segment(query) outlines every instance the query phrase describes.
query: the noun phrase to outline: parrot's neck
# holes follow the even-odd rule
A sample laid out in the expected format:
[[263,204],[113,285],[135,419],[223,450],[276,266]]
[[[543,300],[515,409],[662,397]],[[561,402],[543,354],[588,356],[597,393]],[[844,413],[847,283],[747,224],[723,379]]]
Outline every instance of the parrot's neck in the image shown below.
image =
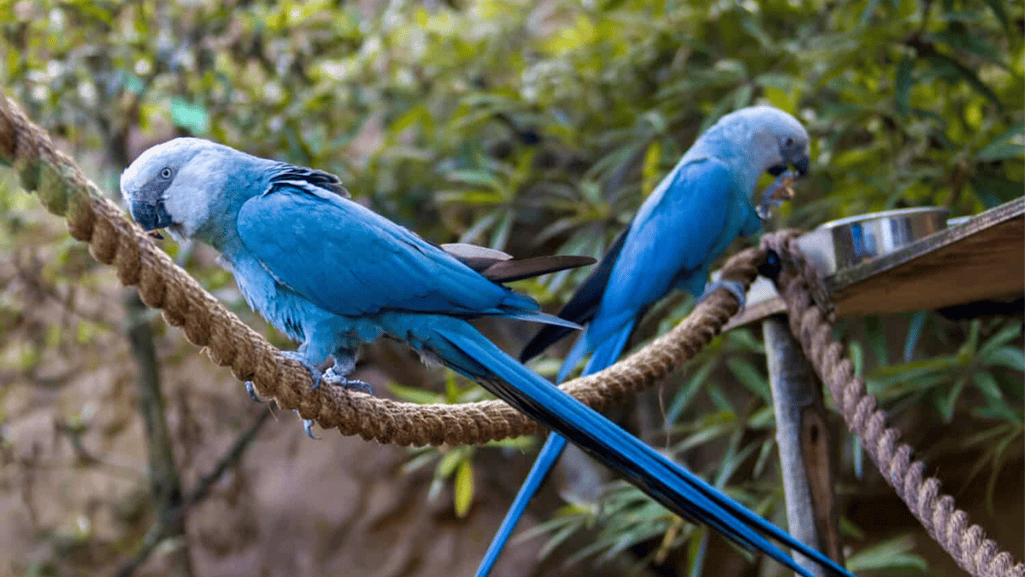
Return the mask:
[[683,158],[687,161],[695,161],[707,158],[715,158],[728,166],[738,188],[748,195],[752,194],[761,175],[771,167],[779,162],[778,145],[773,137],[764,131],[754,132],[738,123],[725,126],[717,125],[712,127],[699,138]]
[[220,193],[215,195],[209,204],[207,220],[192,237],[213,247],[229,262],[234,262],[237,255],[245,250],[236,226],[239,212],[246,201],[265,192],[269,184],[267,168],[271,161],[246,155],[241,158],[246,162],[236,163],[232,168],[231,176],[218,182],[220,186]]

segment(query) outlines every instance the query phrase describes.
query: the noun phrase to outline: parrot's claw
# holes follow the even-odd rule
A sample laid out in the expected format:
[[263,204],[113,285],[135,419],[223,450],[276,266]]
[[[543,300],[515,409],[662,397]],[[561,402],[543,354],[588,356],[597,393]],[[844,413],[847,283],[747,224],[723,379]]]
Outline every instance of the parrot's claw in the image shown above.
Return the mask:
[[314,424],[314,421],[310,419],[302,419],[303,427],[306,435],[311,439],[315,440],[319,440],[319,438],[315,436],[312,432],[312,428]]
[[297,409],[293,409],[293,412],[298,416],[300,416],[302,423],[304,431],[307,437],[314,440],[319,440],[319,438],[314,435],[312,431],[312,428],[315,423],[312,419],[306,419],[302,418]]
[[344,375],[335,372],[334,367],[330,367],[322,376],[322,381],[335,386],[340,386],[348,390],[352,390],[372,395],[372,389],[370,385],[363,381],[351,379]]
[[311,390],[315,390],[320,387],[323,372],[318,369],[318,367],[307,362],[303,356],[298,351],[281,351],[281,354],[287,358],[297,361],[305,367],[308,371],[314,384],[312,385]]
[[247,381],[244,383],[246,391],[252,400],[257,403],[261,403],[264,401],[256,394],[254,385],[252,381]]
[[720,279],[707,284],[703,293],[698,299],[698,303],[705,300],[716,290],[720,288],[727,290],[737,298],[739,305],[738,314],[743,313],[746,303],[746,296],[743,283],[737,281]]

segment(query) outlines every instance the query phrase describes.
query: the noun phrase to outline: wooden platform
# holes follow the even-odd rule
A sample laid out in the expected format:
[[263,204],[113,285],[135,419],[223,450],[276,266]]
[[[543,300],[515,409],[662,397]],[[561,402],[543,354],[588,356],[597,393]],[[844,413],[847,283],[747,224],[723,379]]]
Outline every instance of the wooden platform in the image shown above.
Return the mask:
[[[838,317],[878,315],[938,308],[986,300],[1013,298],[1025,294],[1025,197],[1021,197],[975,216],[961,224],[942,230],[877,259],[838,271],[825,277],[824,281],[836,306]],[[756,321],[786,309],[769,280],[761,278],[752,287],[745,312],[732,320],[724,330]]]

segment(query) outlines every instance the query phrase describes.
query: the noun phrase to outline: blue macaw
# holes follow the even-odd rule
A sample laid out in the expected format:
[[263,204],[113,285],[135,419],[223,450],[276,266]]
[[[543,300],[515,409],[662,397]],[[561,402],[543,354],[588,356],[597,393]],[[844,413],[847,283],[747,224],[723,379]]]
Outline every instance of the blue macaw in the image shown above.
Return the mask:
[[[771,107],[755,106],[728,114],[703,133],[642,205],[627,229],[617,237],[605,257],[558,314],[563,319],[587,325],[558,371],[557,381],[561,383],[590,351],[591,355],[581,374],[593,374],[617,362],[635,326],[650,306],[675,288],[701,296],[711,265],[735,238],[756,233],[762,225],[758,214],[777,201],[775,195],[786,179],[807,173],[809,136],[801,124],[789,114]],[[553,432],[548,438],[487,551],[476,575],[486,577],[530,501],[566,446],[565,438]],[[524,347],[520,359],[526,363],[571,331],[553,324],[545,327]],[[766,171],[778,177],[766,191],[758,212],[748,200],[760,176]],[[743,295],[737,287],[725,286],[736,293],[743,304]]]
[[[229,264],[244,299],[278,329],[302,344],[295,355],[320,382],[359,387],[363,384],[348,380],[358,346],[386,335],[472,379],[520,411],[569,439],[677,514],[707,524],[744,547],[760,550],[806,577],[812,576],[767,538],[784,543],[840,575],[851,577],[844,569],[723,494],[513,359],[480,334],[466,319],[484,316],[508,317],[572,328],[574,324],[540,312],[536,302],[491,280],[460,258],[406,229],[347,199],[337,179],[322,172],[255,157],[203,139],[179,138],[147,150],[124,171],[120,187],[135,220],[146,230],[167,229],[176,239],[191,238],[211,244]],[[322,375],[316,367],[333,356],[335,365]]]

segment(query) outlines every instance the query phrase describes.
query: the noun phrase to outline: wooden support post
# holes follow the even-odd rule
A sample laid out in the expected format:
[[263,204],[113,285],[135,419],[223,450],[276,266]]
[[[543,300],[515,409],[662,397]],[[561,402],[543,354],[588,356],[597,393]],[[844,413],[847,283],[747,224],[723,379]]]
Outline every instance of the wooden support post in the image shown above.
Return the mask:
[[[777,315],[763,320],[763,332],[777,428],[777,439],[787,507],[789,531],[796,539],[821,551],[843,566],[843,561],[837,525],[832,476],[830,436],[826,424],[821,383],[790,331],[785,317]],[[823,568],[795,553],[794,558],[812,574],[818,577],[828,577]]]

